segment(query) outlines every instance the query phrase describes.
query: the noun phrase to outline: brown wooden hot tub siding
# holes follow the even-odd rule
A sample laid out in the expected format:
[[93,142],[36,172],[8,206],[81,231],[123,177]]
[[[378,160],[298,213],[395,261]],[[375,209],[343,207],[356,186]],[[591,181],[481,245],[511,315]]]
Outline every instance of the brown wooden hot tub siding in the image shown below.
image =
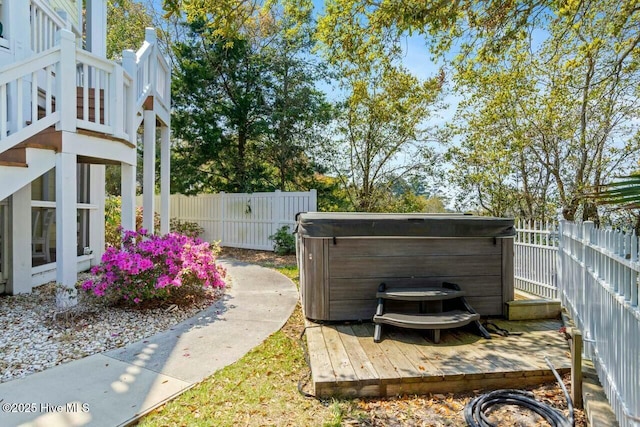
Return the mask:
[[309,319],[331,321],[360,320],[371,320],[376,310],[376,292],[380,282],[408,287],[440,286],[444,281],[458,284],[466,293],[467,300],[477,312],[484,316],[494,316],[505,315],[505,302],[513,300],[513,238],[465,238],[371,237],[299,238],[298,244],[302,302],[305,314]]

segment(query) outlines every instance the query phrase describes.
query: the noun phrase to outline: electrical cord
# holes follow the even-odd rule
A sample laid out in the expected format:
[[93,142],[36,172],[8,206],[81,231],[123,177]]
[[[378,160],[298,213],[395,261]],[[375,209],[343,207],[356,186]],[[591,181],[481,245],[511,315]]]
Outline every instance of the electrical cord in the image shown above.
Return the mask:
[[565,396],[569,410],[569,418],[565,417],[562,412],[552,407],[545,403],[535,400],[533,393],[521,390],[507,389],[498,390],[476,397],[465,406],[464,411],[465,420],[470,427],[496,427],[489,420],[485,414],[495,405],[515,405],[524,407],[536,413],[542,417],[553,427],[574,427],[574,408],[570,397],[558,373],[553,366],[548,358],[545,355],[545,361],[551,369]]

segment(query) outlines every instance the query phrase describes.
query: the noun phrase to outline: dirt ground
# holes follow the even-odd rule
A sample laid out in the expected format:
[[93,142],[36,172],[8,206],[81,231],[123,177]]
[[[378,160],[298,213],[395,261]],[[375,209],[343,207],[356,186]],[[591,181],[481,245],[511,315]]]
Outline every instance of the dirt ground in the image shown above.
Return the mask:
[[[394,398],[372,399],[354,399],[348,402],[353,411],[346,411],[341,424],[347,426],[462,426],[467,425],[464,420],[463,408],[474,397],[492,390],[476,390],[470,393],[423,395],[425,396],[402,396]],[[543,418],[531,411],[518,406],[508,405],[498,405],[486,413],[490,421],[497,426],[518,426],[525,427],[550,425]],[[229,248],[223,248],[220,256],[271,267],[295,266],[296,261],[295,255],[278,256],[271,252]],[[533,394],[535,399],[561,411],[567,416],[568,412],[566,399],[558,383],[553,382],[526,389]],[[575,409],[575,426],[582,427],[587,426],[584,411]],[[570,374],[563,376],[564,385],[569,389],[570,383]]]

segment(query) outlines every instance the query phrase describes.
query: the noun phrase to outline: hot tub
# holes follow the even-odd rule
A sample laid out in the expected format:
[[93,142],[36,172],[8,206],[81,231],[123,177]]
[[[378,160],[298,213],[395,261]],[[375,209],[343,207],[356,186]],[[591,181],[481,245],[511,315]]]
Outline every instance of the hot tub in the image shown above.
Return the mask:
[[441,286],[444,281],[458,284],[466,293],[467,300],[476,311],[484,316],[502,316],[506,314],[505,303],[513,300],[513,238],[515,231],[513,219],[486,217],[457,214],[383,214],[361,213],[314,213],[300,213],[297,218],[297,256],[300,275],[301,299],[305,316],[313,320],[328,321],[371,320],[376,310],[376,294],[379,284],[383,282],[390,286],[414,287]]

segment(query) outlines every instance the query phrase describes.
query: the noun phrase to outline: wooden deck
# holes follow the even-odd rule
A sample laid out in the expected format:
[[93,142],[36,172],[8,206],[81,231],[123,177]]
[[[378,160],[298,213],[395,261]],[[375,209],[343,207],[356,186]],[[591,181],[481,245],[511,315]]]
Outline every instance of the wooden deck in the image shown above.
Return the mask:
[[319,397],[342,396],[392,396],[406,394],[440,393],[470,391],[482,389],[517,388],[555,380],[544,359],[547,355],[559,373],[569,372],[571,363],[568,344],[558,329],[562,326],[560,320],[528,321],[491,320],[497,325],[519,335],[501,336],[492,334],[492,340],[486,340],[463,329],[442,331],[440,344],[432,344],[424,331],[414,331],[385,326],[381,343],[373,343],[373,323],[318,324],[308,321],[306,332],[315,395]]

